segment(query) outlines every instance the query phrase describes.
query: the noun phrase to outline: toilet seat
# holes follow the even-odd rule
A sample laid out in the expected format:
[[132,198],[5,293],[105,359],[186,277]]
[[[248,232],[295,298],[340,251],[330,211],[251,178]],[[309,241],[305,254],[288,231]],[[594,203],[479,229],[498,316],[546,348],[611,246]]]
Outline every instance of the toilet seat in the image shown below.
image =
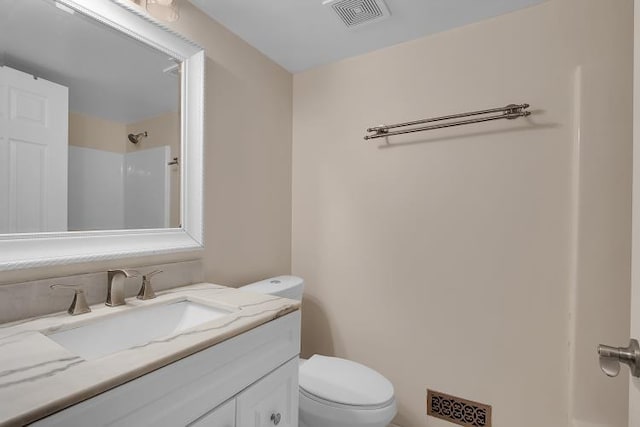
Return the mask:
[[308,397],[306,393],[299,392],[299,402],[300,414],[299,412],[300,427],[386,427],[396,415],[397,411],[395,400],[391,401],[389,405],[385,407],[376,409],[364,409],[353,407],[342,406],[342,407],[331,406]]
[[359,409],[363,410],[384,408],[394,402],[394,390],[390,381],[374,370],[358,363],[349,360],[318,355],[314,355],[309,360],[300,364],[299,377],[300,390],[302,394],[319,403],[334,407]]
[[361,405],[345,404],[333,401],[316,396],[310,393],[301,387],[300,386],[299,391],[301,395],[321,405],[327,406],[329,407],[355,411],[360,410],[364,411],[369,410],[383,409],[390,406],[394,403],[395,399],[393,398],[381,404],[375,405]]
[[388,380],[376,371],[358,363],[343,359],[315,355],[307,360],[300,360],[299,385],[300,427],[386,427],[397,412],[393,386]]

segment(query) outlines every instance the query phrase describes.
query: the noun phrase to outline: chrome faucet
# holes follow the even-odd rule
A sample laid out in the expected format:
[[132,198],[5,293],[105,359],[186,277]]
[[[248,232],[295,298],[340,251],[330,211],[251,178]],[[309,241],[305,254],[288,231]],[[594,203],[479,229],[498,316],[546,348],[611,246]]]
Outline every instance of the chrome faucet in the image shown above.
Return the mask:
[[134,270],[115,269],[108,271],[107,296],[105,304],[112,307],[126,304],[125,303],[125,293],[124,284],[125,278],[137,277],[140,274]]

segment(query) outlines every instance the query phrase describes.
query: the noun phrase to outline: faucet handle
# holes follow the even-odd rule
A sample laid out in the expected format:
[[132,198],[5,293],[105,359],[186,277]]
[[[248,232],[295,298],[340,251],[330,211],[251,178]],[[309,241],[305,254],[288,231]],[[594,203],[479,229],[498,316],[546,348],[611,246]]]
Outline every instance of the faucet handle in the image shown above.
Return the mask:
[[156,298],[156,295],[151,285],[151,278],[156,275],[163,272],[162,270],[156,270],[143,275],[142,285],[138,294],[137,298],[141,300],[146,300]]
[[149,279],[154,276],[160,273],[163,273],[163,270],[154,270],[154,271],[147,273],[144,275],[143,276],[143,280],[145,277]]
[[70,306],[67,312],[73,316],[86,313],[91,312],[91,310],[88,305],[86,299],[84,291],[80,286],[76,285],[54,284],[49,287],[54,290],[57,289],[67,289],[75,291],[74,297]]
[[139,276],[140,274],[137,270],[117,269],[111,269],[107,271],[109,275],[112,276],[119,273],[124,274],[126,278],[134,278]]

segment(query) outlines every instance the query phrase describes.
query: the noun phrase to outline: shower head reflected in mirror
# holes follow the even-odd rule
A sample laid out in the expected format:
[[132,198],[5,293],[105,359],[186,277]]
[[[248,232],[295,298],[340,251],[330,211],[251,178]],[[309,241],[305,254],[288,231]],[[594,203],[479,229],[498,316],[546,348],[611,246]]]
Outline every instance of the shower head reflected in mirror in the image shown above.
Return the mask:
[[138,144],[141,140],[142,139],[148,137],[148,133],[146,132],[147,131],[136,134],[129,134],[128,137],[129,141],[134,144]]

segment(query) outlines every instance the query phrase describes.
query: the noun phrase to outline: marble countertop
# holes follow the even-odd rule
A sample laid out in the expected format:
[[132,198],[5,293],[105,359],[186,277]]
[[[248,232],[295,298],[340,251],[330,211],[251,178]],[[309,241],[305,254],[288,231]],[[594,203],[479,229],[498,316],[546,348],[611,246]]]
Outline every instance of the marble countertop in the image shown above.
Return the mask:
[[[202,283],[160,292],[155,300],[142,301],[132,298],[126,300],[126,305],[118,307],[107,307],[103,304],[92,306],[92,313],[76,316],[60,313],[0,325],[0,426],[25,425],[181,359],[216,344],[299,309],[300,302],[268,295],[262,295],[211,284]],[[88,361],[74,354],[50,339],[46,335],[62,330],[122,313],[137,307],[167,304],[184,300],[229,309],[231,313],[165,339],[156,339],[145,345]]]

